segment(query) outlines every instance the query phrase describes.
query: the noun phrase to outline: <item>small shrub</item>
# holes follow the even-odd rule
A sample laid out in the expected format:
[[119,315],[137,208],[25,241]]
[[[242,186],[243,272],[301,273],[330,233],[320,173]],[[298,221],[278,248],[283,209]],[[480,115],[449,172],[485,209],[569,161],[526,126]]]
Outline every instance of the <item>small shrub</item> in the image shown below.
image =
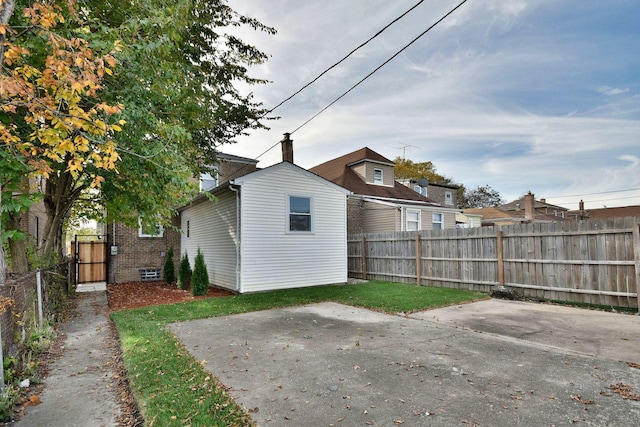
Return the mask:
[[187,252],[185,252],[182,257],[179,265],[178,278],[178,288],[183,290],[190,289],[191,285],[191,279],[193,273],[190,264]]
[[198,247],[198,252],[195,261],[192,279],[191,283],[192,293],[195,296],[199,296],[204,295],[207,293],[209,286],[209,279],[203,255]]
[[175,272],[175,268],[173,260],[173,247],[171,247],[167,253],[163,272],[164,278],[167,284],[172,284],[176,282]]

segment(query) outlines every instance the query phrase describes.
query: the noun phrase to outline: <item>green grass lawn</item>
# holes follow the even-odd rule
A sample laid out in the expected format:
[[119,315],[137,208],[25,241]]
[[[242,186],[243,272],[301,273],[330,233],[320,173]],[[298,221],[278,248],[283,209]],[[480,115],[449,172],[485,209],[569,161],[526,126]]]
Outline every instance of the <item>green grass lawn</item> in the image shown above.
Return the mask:
[[124,362],[130,384],[147,426],[237,426],[252,425],[250,417],[232,401],[223,388],[165,327],[167,323],[328,301],[337,302],[393,314],[400,312],[407,313],[487,298],[484,293],[383,282],[368,282],[360,284],[304,288],[200,300],[187,303],[142,308],[116,312],[111,314],[120,335]]

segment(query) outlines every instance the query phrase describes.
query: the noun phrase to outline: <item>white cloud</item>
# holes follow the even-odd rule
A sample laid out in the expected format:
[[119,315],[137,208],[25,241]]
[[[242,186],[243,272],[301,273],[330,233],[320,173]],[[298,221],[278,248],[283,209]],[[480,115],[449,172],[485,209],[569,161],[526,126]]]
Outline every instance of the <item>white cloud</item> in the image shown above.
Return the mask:
[[613,96],[623,94],[629,92],[629,88],[617,88],[609,86],[599,86],[596,90],[602,94],[609,96]]

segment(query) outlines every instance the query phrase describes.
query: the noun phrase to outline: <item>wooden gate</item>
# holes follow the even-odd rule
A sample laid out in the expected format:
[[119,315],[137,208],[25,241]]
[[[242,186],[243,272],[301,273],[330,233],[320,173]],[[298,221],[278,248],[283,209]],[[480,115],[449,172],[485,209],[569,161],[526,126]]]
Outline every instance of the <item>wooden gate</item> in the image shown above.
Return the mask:
[[71,247],[75,269],[75,284],[103,282],[107,282],[107,244],[106,239],[101,236],[96,236],[101,240],[91,241],[78,241],[77,235],[75,241],[71,243]]

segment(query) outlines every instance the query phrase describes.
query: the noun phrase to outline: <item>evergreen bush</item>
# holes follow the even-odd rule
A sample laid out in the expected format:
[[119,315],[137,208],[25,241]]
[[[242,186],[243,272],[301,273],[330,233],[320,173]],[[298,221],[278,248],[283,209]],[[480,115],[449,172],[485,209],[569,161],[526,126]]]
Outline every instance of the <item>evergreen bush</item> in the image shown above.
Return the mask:
[[176,282],[175,269],[173,258],[174,251],[172,246],[167,253],[163,271],[164,279],[167,284],[172,284]]
[[194,266],[191,284],[192,291],[192,295],[197,296],[205,295],[207,293],[209,286],[209,279],[203,255],[199,247],[198,249],[197,256],[196,255]]
[[191,285],[191,279],[193,273],[190,264],[187,252],[185,252],[182,257],[179,265],[178,276],[178,288],[183,290],[190,289]]

